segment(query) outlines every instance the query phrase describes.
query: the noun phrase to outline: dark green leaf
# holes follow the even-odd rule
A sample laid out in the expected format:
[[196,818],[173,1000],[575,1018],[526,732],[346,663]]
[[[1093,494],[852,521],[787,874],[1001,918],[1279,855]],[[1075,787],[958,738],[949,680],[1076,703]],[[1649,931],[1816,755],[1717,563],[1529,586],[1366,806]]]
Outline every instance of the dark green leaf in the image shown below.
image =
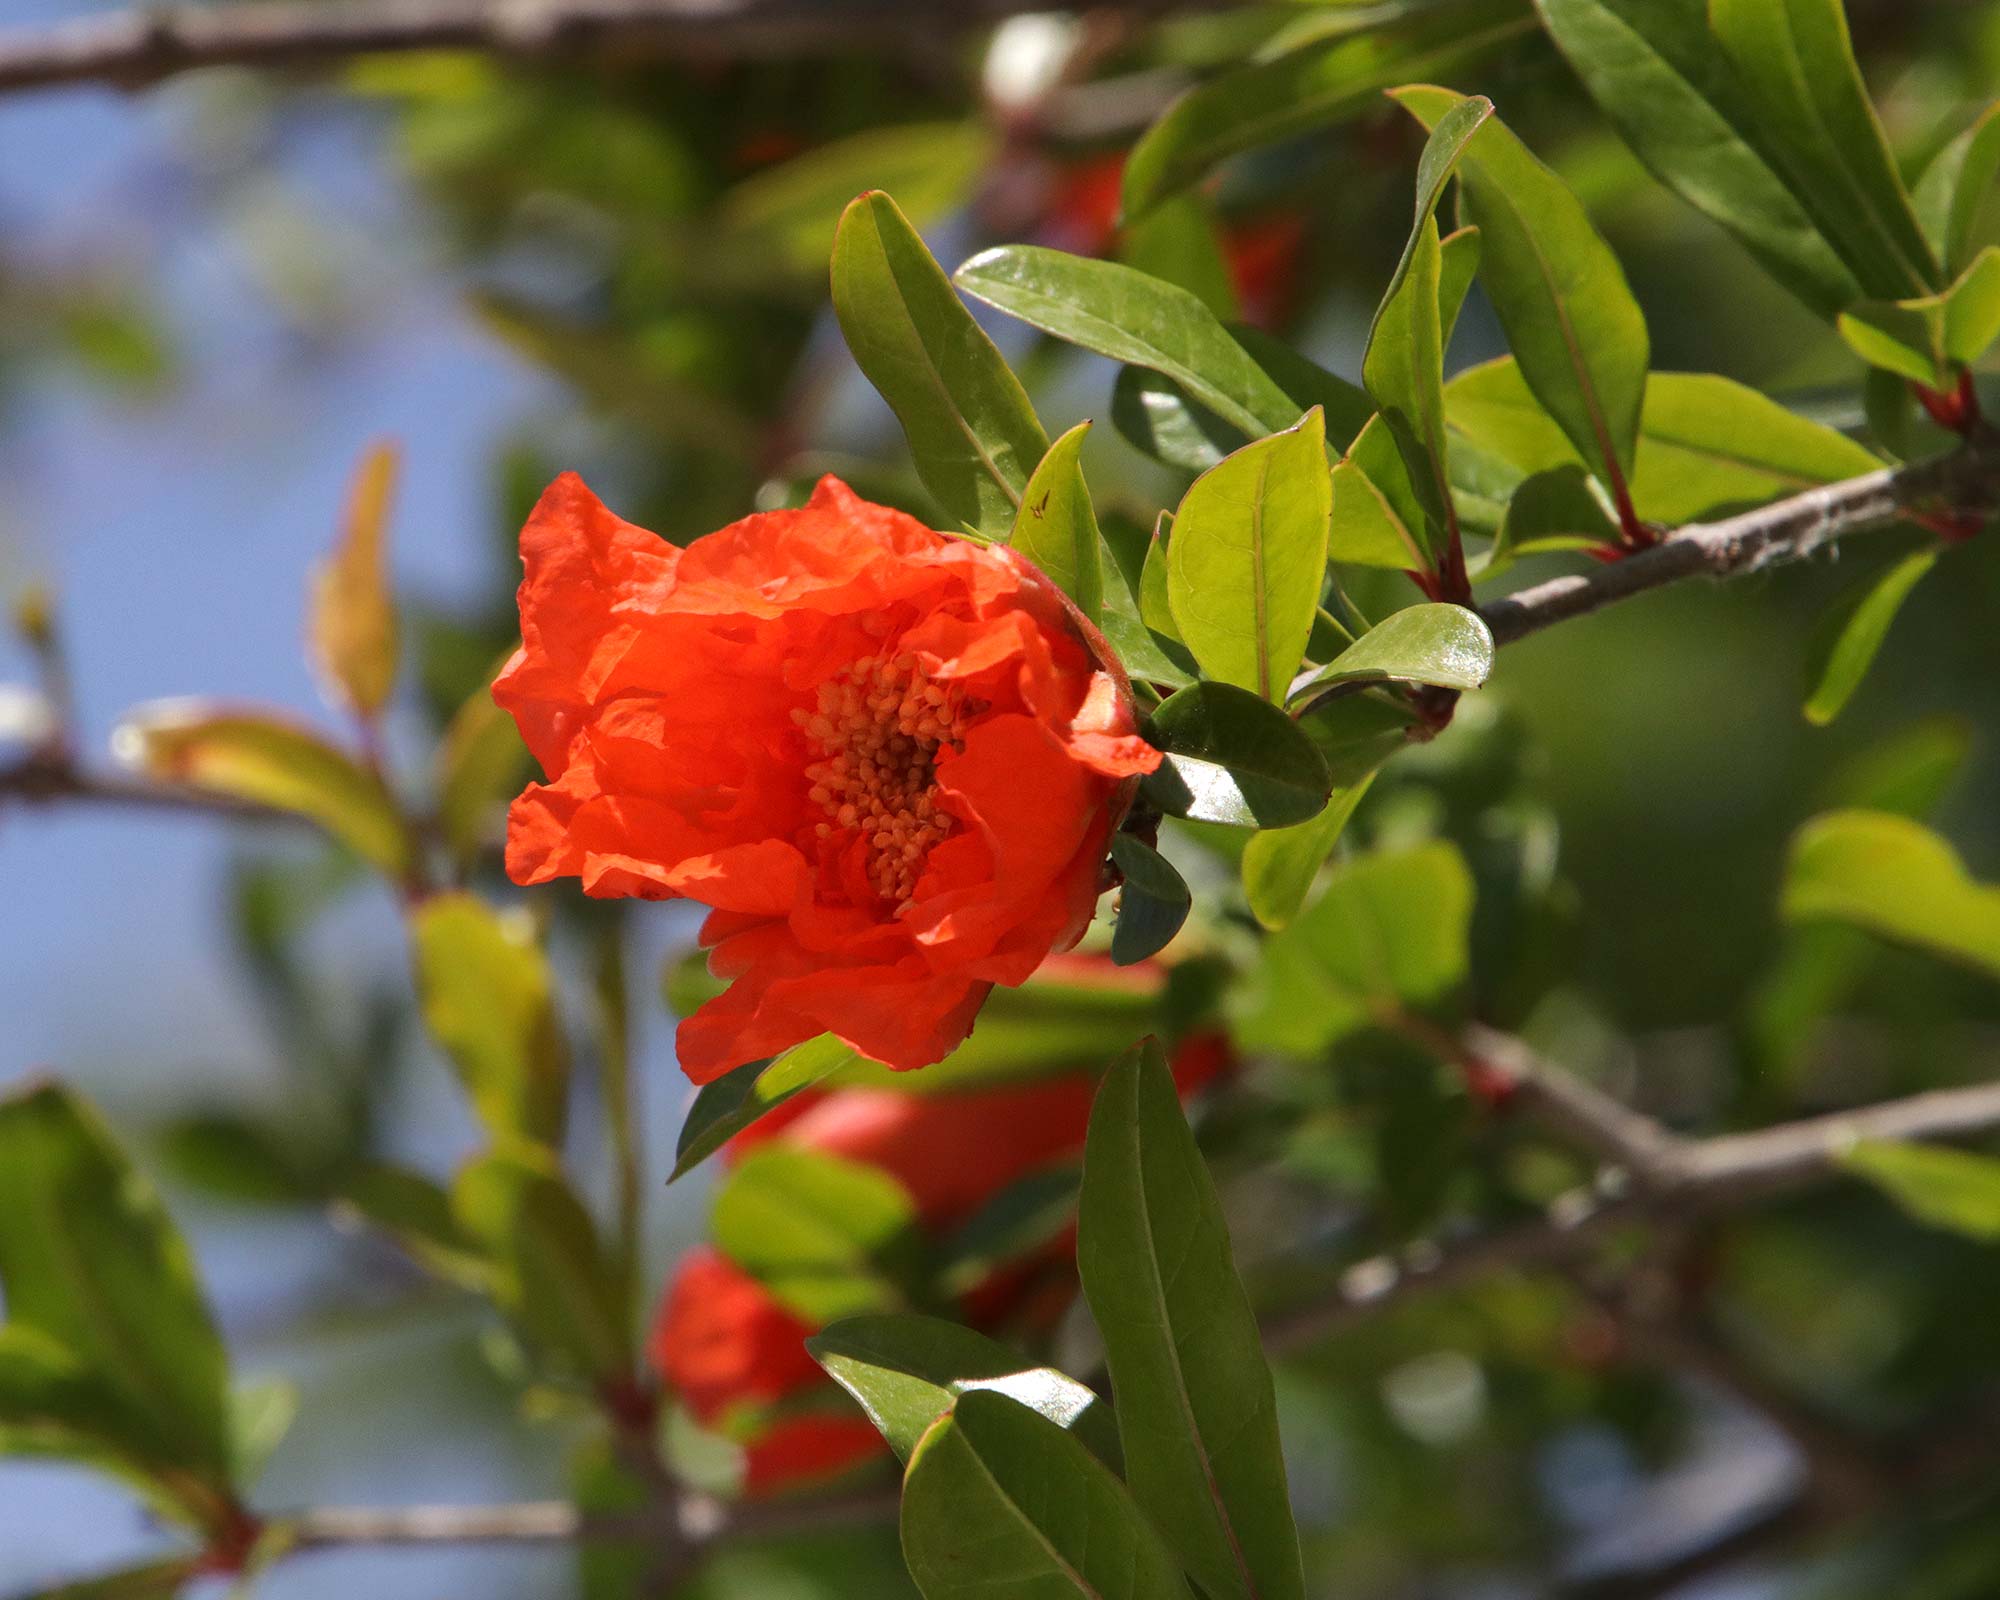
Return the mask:
[[9,1327],[44,1337],[76,1364],[79,1379],[116,1397],[116,1403],[161,1442],[159,1458],[215,1491],[230,1481],[232,1466],[226,1357],[184,1242],[144,1178],[134,1170],[95,1114],[61,1087],[41,1084],[0,1099],[0,1294],[4,1294]]
[[479,1243],[461,1226],[449,1193],[432,1179],[414,1171],[380,1162],[363,1162],[341,1174],[330,1204],[335,1220],[347,1226],[365,1226],[380,1230],[429,1270],[445,1280],[482,1294],[491,1288],[493,1268]]
[[1307,822],[1286,828],[1261,831],[1247,843],[1241,863],[1241,875],[1249,907],[1261,925],[1273,931],[1285,927],[1296,917],[1319,871],[1336,846],[1345,827],[1372,782],[1372,772],[1335,791],[1320,815]]
[[1100,1088],[1090,1120],[1080,1207],[1079,1266],[1086,1296],[1104,1341],[1132,1495],[1163,1531],[1191,1575],[1214,1600],[1302,1600],[1305,1589],[1279,1439],[1273,1389],[1250,1302],[1235,1268],[1221,1207],[1158,1043],[1150,1041],[1113,1065]]
[[1828,321],[1862,295],[1861,287],[1786,180],[1761,151],[1751,113],[1709,30],[1706,0],[1536,0],[1545,24],[1599,105],[1645,164],[1667,185],[1734,235],[1779,281]]
[[1118,1442],[1110,1406],[1086,1386],[1049,1367],[1039,1365],[970,1328],[936,1318],[913,1315],[871,1315],[843,1319],[807,1340],[807,1347],[822,1367],[853,1396],[900,1458],[907,1461],[925,1433],[962,1393],[993,1390],[1074,1432],[1101,1460],[1116,1463]]
[[1032,1171],[1001,1189],[950,1236],[939,1284],[946,1294],[960,1296],[970,1293],[997,1271],[1028,1258],[1045,1257],[1073,1228],[1081,1165],[1060,1164]]
[[1118,254],[1126,264],[1154,278],[1186,289],[1202,302],[1218,320],[1226,322],[1238,315],[1234,286],[1207,197],[1197,193],[1185,193],[1156,208],[1123,230]]
[[1078,459],[1090,422],[1079,423],[1055,441],[1032,473],[1012,525],[1010,544],[1055,582],[1093,624],[1101,621],[1105,584],[1099,527]]
[[1416,719],[1406,703],[1388,696],[1359,694],[1330,699],[1297,718],[1297,725],[1322,755],[1336,788],[1347,788],[1360,781],[1408,742]]
[[1257,696],[1225,683],[1200,683],[1180,691],[1161,704],[1149,722],[1148,738],[1167,755],[1159,770],[1143,780],[1142,791],[1167,814],[1243,827],[1279,827],[1309,820],[1323,808],[1332,789],[1323,758],[1290,717]]
[[905,1480],[901,1519],[903,1547],[910,1572],[927,1600],[965,1600],[1003,1594],[1011,1600],[1188,1600],[1188,1588],[1172,1556],[1117,1479],[1063,1428],[1001,1394],[974,1389],[929,1429],[913,1452]]
[[1319,365],[1271,334],[1252,326],[1237,324],[1228,329],[1233,339],[1293,401],[1300,414],[1318,405],[1324,413],[1327,438],[1330,450],[1345,450],[1374,413],[1374,407],[1365,390]]
[[1806,718],[1816,725],[1827,725],[1840,714],[1860,684],[1909,593],[1934,565],[1938,552],[1928,549],[1914,552],[1868,580],[1847,602],[1836,608],[1817,645],[1813,689],[1804,706]]
[[412,936],[419,994],[428,1028],[452,1061],[482,1123],[495,1141],[524,1140],[553,1147],[560,1140],[567,1095],[567,1058],[554,1010],[553,984],[548,965],[526,918],[502,916],[471,894],[451,892],[424,901],[412,914]]
[[1196,480],[1178,505],[1167,555],[1167,596],[1176,629],[1209,678],[1252,690],[1269,700],[1282,700],[1307,645],[1326,564],[1331,488],[1321,413],[1315,407],[1295,428],[1249,444]]
[[[1508,500],[1506,516],[1482,576],[1494,574],[1515,557],[1528,554],[1617,545],[1619,534],[1613,510],[1605,504],[1598,483],[1578,464],[1572,463],[1532,473],[1521,481]],[[1644,462],[1645,441],[1642,435],[1640,460]]]
[[1989,975],[2000,978],[2000,889],[1972,881],[1955,852],[1941,837],[1911,819],[1882,812],[1851,810],[1828,813],[1809,822],[1794,839],[1782,900],[1783,914],[1791,921],[1836,920],[1964,963]]
[[1494,648],[1490,632],[1477,613],[1461,605],[1426,602],[1389,615],[1292,692],[1291,700],[1300,704],[1339,683],[1396,680],[1470,691],[1481,686],[1492,669]]
[[680,1130],[670,1182],[683,1177],[739,1133],[796,1094],[860,1059],[856,1052],[832,1035],[823,1035],[769,1060],[748,1063],[701,1087]]
[[1125,166],[1122,195],[1125,212],[1133,217],[1201,180],[1216,164],[1235,154],[1341,122],[1377,105],[1380,91],[1413,78],[1440,75],[1531,27],[1524,0],[1476,0],[1472,3],[1423,7],[1361,32],[1318,38],[1273,58],[1239,67],[1179,97],[1134,148]]
[[1753,118],[1758,138],[1818,227],[1842,255],[1866,293],[1886,299],[1920,295],[1942,286],[1940,272],[1918,223],[1853,54],[1841,0],[1710,0],[1709,19],[1715,40],[1741,79],[1747,113]]
[[[1373,320],[1362,366],[1365,385],[1401,453],[1408,476],[1426,511],[1426,525],[1438,539],[1455,521],[1447,472],[1443,396],[1444,329],[1441,313],[1441,249],[1434,215],[1449,179],[1476,132],[1494,109],[1484,96],[1458,101],[1437,120],[1418,163],[1415,215],[1409,239]],[[1432,545],[1432,565],[1443,557],[1443,545]]]
[[1005,537],[1034,466],[1048,451],[1048,441],[1018,380],[959,299],[913,228],[887,195],[874,190],[854,200],[840,222],[833,254],[831,294],[842,331],[857,364],[894,410],[903,425],[919,475],[951,519],[996,538]]
[[1130,965],[1151,957],[1168,944],[1180,930],[1191,908],[1192,898],[1187,885],[1170,862],[1131,834],[1120,833],[1112,839],[1111,857],[1125,876],[1111,946],[1112,959],[1119,965]]
[[1256,437],[1293,426],[1303,412],[1245,351],[1195,295],[1123,265],[1065,254],[1047,247],[1002,246],[974,256],[959,268],[953,280],[967,293],[1068,343],[1166,375],[1224,420]]
[[[1615,477],[1630,476],[1649,359],[1647,327],[1621,268],[1573,192],[1495,116],[1482,122],[1458,165],[1467,214],[1481,230],[1480,276],[1526,382],[1583,456]],[[1414,86],[1396,91],[1395,98],[1428,127],[1435,128],[1462,97],[1441,88]]]
[[899,1309],[916,1264],[915,1208],[897,1181],[874,1167],[799,1148],[765,1144],[751,1150],[728,1174],[715,1198],[711,1229],[715,1245],[798,1315],[816,1324],[866,1312]]
[[1988,107],[1971,126],[1948,144],[1932,161],[1914,191],[1913,207],[1933,251],[1949,275],[1958,275],[1970,262],[1974,227],[2000,173],[2000,102]]

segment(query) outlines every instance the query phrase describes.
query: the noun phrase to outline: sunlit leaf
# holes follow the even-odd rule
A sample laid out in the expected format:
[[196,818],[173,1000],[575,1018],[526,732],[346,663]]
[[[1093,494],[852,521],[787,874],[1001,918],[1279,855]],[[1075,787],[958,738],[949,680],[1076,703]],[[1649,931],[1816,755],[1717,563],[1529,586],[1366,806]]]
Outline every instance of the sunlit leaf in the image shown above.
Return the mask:
[[2000,1241],[2000,1159],[1970,1152],[1887,1140],[1863,1140],[1843,1153],[1841,1160],[1846,1170],[1873,1183],[1919,1222],[1990,1243]]
[[1346,825],[1372,782],[1372,773],[1336,790],[1319,815],[1309,821],[1286,828],[1259,831],[1246,845],[1241,864],[1241,875],[1249,908],[1262,926],[1273,931],[1287,926],[1297,915],[1322,865],[1333,852]]
[[1031,475],[1012,524],[1010,546],[1029,559],[1055,582],[1093,623],[1101,621],[1105,583],[1099,527],[1078,459],[1090,422],[1079,423],[1055,441]]
[[822,1035],[766,1061],[750,1062],[701,1087],[687,1113],[677,1141],[675,1161],[669,1181],[678,1180],[767,1113],[828,1075],[858,1061],[857,1053],[832,1035]]
[[1428,602],[1389,615],[1293,691],[1291,699],[1302,703],[1338,683],[1396,680],[1462,690],[1480,688],[1492,669],[1494,649],[1491,633],[1477,613],[1463,606]]

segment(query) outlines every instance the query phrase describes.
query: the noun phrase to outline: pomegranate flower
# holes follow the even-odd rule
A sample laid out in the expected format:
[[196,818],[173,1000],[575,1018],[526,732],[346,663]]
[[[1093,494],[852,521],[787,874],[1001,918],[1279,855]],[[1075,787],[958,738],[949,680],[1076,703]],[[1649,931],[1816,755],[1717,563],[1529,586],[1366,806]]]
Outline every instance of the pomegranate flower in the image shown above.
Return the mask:
[[1137,734],[1127,680],[1099,636],[1045,576],[1011,551],[947,537],[824,478],[804,508],[753,515],[679,549],[610,513],[573,473],[546,491],[523,531],[522,646],[494,686],[549,778],[515,800],[509,819],[507,869],[523,885],[576,875],[589,895],[698,899],[712,909],[700,935],[727,990],[680,1023],[679,1060],[696,1084],[825,1032],[898,1070],[934,1063],[965,1038],[990,987],[1023,983],[1049,953],[1072,947],[1093,916],[1107,846],[1137,781],[1161,759]]

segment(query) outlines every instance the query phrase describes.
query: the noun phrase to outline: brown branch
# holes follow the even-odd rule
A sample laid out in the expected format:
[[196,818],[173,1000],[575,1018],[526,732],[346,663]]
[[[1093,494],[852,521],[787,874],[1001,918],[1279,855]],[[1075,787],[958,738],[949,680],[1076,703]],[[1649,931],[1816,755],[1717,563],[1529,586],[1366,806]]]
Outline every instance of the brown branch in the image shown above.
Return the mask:
[[0,810],[10,801],[30,805],[77,803],[188,814],[203,814],[230,819],[310,825],[310,820],[296,813],[201,790],[122,774],[85,772],[59,753],[31,755],[10,765],[0,765]]
[[[321,65],[358,54],[463,48],[531,58],[607,54],[713,60],[859,52],[936,41],[987,27],[1012,15],[1048,9],[1042,0],[749,0],[270,0],[254,5],[178,4],[143,8],[0,33],[0,91],[90,82],[137,89],[193,69],[226,65],[267,68]],[[1225,8],[1235,0],[1105,0],[1099,8],[1140,17]]]
[[1808,557],[1840,536],[1907,512],[1938,506],[1961,512],[1988,512],[2000,506],[2000,432],[1981,427],[1964,447],[1939,457],[1809,490],[1717,523],[1691,525],[1630,556],[1583,573],[1556,578],[1479,606],[1496,642],[1504,644],[1620,600],[1688,577],[1726,577]]

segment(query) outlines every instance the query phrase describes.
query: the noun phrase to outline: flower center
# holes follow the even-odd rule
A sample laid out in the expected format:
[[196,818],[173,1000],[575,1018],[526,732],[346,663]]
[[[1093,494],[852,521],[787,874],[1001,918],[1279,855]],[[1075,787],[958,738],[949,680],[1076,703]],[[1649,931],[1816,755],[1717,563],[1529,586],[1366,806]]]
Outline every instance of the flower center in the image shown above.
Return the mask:
[[957,819],[936,806],[933,793],[936,754],[942,748],[962,749],[966,724],[983,708],[955,687],[932,682],[912,654],[859,658],[817,688],[817,710],[794,709],[792,719],[826,755],[806,768],[811,799],[830,819],[815,825],[815,836],[827,840],[837,830],[854,829],[868,842],[868,878],[881,898],[899,907],[911,898],[929,849],[951,831]]

